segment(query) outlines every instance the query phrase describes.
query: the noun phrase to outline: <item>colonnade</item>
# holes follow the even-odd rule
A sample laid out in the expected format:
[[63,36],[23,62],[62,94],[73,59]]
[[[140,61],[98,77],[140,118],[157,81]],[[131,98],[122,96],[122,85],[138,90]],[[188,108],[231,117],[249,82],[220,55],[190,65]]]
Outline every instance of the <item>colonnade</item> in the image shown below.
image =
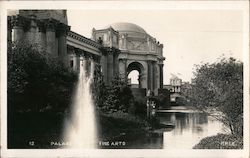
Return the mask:
[[66,62],[67,50],[66,39],[67,33],[70,29],[71,28],[67,25],[56,20],[52,19],[43,19],[45,20],[36,19],[36,16],[32,16],[29,18],[24,17],[17,15],[13,16],[8,17],[8,41],[16,42],[20,42],[26,41],[30,43],[31,44],[36,44],[37,48],[41,51],[45,51],[53,57],[61,59],[64,62]]
[[162,89],[163,87],[163,64],[158,63],[155,61],[150,61],[150,59],[147,63],[148,69],[148,89],[153,91],[157,92],[157,89]]
[[118,55],[120,51],[118,49],[105,47],[102,50],[102,54],[101,58],[100,63],[102,67],[102,72],[104,76],[104,81],[108,86],[114,78],[115,76],[119,74],[119,66]]
[[82,60],[86,63],[86,67],[85,68],[87,71],[88,74],[90,70],[90,62],[93,62],[95,67],[98,66],[100,66],[100,56],[93,54],[90,53],[78,48],[68,45],[67,44],[67,48],[69,59],[69,66],[70,66],[72,70],[77,71],[81,70],[80,69],[80,60]]

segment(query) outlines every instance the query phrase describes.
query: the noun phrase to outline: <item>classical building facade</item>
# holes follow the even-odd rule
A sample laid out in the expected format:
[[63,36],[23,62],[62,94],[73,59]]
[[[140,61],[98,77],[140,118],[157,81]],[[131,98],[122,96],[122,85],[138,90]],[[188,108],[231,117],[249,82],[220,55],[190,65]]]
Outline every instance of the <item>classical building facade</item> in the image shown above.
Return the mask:
[[15,42],[19,41],[26,42],[33,44],[36,44],[37,48],[42,51],[45,51],[53,57],[58,58],[66,63],[67,61],[67,51],[66,40],[67,34],[70,29],[67,23],[66,11],[60,10],[53,11],[33,10],[21,10],[19,11],[13,11],[8,18],[8,40]]
[[8,41],[17,42],[26,42],[34,45],[41,51],[48,53],[51,57],[56,58],[60,60],[67,66],[71,68],[76,71],[78,71],[80,66],[80,57],[82,57],[88,61],[93,60],[98,66],[102,55],[101,50],[102,45],[92,40],[85,37],[74,32],[70,31],[70,27],[68,23],[66,10],[17,10],[9,12],[8,21]]
[[158,93],[158,89],[163,89],[163,62],[165,59],[163,56],[163,45],[139,26],[131,23],[115,23],[101,29],[92,29],[92,38],[90,39],[74,32],[70,31],[70,26],[68,25],[67,14],[65,10],[20,10],[10,12],[8,18],[8,40],[13,42],[26,41],[32,44],[36,44],[38,49],[45,52],[62,61],[66,65],[76,71],[79,70],[80,64],[80,57],[87,61],[91,60],[101,67],[105,82],[108,86],[116,75],[118,75],[127,82],[128,75],[131,71],[136,70],[139,72],[139,85],[138,89],[151,90],[157,95]]
[[[163,44],[162,44],[146,32],[144,29],[137,25],[130,23],[114,23],[102,29],[97,30],[95,29],[92,30],[92,39],[96,41],[102,41],[102,45],[107,48],[113,48],[120,51],[110,51],[109,53],[102,56],[101,63],[105,63],[105,61],[109,61],[107,66],[103,67],[103,71],[106,76],[112,76],[117,73],[123,79],[127,80],[129,72],[136,70],[139,72],[138,82],[139,80],[139,88],[142,88],[153,91],[156,95],[158,93],[158,89],[163,89],[163,62],[165,59],[163,56]],[[114,69],[111,71],[109,70]]]

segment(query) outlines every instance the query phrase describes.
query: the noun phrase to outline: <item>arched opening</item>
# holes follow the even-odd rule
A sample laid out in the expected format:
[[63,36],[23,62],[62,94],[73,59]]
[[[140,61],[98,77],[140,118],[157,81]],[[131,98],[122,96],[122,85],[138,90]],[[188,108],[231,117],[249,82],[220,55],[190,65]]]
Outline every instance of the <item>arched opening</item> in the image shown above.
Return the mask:
[[132,88],[139,88],[139,72],[136,70],[132,70],[128,75],[128,84],[131,85]]
[[143,70],[144,69],[142,64],[138,62],[133,62],[129,64],[127,68],[127,74],[128,84],[133,88],[142,88],[141,85],[141,78]]

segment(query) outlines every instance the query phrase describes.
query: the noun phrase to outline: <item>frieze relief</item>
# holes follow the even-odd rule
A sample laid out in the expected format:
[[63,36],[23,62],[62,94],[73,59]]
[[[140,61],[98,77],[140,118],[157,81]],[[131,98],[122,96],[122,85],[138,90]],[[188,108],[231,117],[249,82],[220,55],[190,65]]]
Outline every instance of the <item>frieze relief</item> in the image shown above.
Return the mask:
[[128,41],[128,49],[131,50],[135,50],[146,51],[147,49],[147,43],[146,42],[134,41]]

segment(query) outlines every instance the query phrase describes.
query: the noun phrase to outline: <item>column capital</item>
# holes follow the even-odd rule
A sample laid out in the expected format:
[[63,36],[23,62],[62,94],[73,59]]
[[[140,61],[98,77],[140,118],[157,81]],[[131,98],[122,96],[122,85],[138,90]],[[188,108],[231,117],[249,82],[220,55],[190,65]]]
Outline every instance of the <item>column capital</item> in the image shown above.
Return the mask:
[[45,21],[45,24],[46,30],[53,31],[55,31],[57,25],[57,21],[56,21],[52,19],[49,19]]
[[75,53],[75,47],[71,46],[72,45],[67,45],[67,54],[70,54]]
[[152,60],[147,60],[147,63],[151,63],[152,64],[156,63],[156,61]]
[[162,63],[157,64],[161,67],[163,67],[165,65]]
[[37,24],[39,32],[45,32],[46,31],[46,27],[44,22],[40,21],[37,21]]
[[104,55],[108,54],[108,55],[112,54],[117,55],[120,53],[120,50],[113,47],[102,47],[101,50]]
[[31,19],[23,17],[19,15],[15,15],[17,16],[11,16],[9,19],[11,20],[11,24],[10,24],[12,28],[23,28],[25,32],[26,31],[29,30],[31,26],[31,20],[36,20],[33,18]]
[[120,58],[119,60],[124,63],[128,62],[127,61],[127,59],[125,58]]
[[97,55],[92,54],[92,57],[95,62],[99,63],[100,61],[100,59],[101,57]]
[[62,23],[59,23],[57,26],[58,30],[57,28],[57,35],[58,33],[60,37],[62,35],[63,36],[67,36],[67,34],[70,30],[70,26],[67,25]]
[[14,16],[12,16],[11,19],[11,26],[14,27],[23,27],[24,25],[24,18],[18,15]]
[[74,46],[74,51],[77,56],[84,56],[84,54],[83,50],[82,50],[78,48],[75,48]]

